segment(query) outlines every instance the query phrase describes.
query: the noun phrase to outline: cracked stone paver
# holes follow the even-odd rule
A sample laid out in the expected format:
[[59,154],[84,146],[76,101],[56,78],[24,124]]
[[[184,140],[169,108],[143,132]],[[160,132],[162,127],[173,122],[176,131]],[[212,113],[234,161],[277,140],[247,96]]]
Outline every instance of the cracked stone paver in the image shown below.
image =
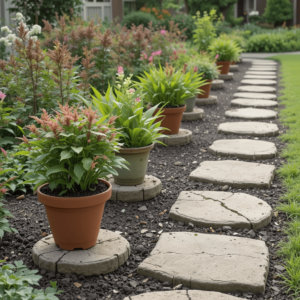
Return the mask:
[[238,88],[238,92],[242,92],[257,93],[276,93],[276,88],[267,86],[263,86],[257,85],[258,86],[252,85],[243,85],[239,87]]
[[245,74],[244,79],[256,79],[271,80],[276,80],[277,78],[277,76],[275,75],[246,75]]
[[258,136],[275,136],[279,134],[279,129],[277,125],[263,122],[229,122],[227,123],[223,123],[219,125],[218,129],[218,133],[229,134],[243,135]]
[[218,185],[228,185],[233,187],[242,188],[250,188],[254,187],[259,188],[269,188],[272,182],[275,175],[275,166],[271,165],[230,160],[225,160],[221,161],[206,161],[202,162],[198,168],[191,172],[188,180],[194,180],[203,182],[212,183]]
[[266,109],[246,108],[241,108],[237,109],[232,109],[225,112],[225,116],[229,118],[236,118],[252,120],[269,119],[273,119],[277,118],[277,112],[270,110]]
[[277,156],[277,149],[274,143],[265,141],[246,139],[224,139],[222,140],[218,140],[213,142],[213,144],[209,147],[209,151],[215,155],[220,156],[225,156],[227,157],[232,156],[245,159],[262,159],[273,158]]
[[272,216],[272,208],[264,201],[256,197],[242,193],[237,193],[213,191],[182,191],[177,200],[172,207],[169,214],[169,218],[188,224],[190,222],[199,227],[208,227],[219,228],[225,226],[230,226],[237,229],[241,228],[258,229],[265,227],[270,223]]
[[269,258],[268,249],[263,241],[231,236],[203,234],[190,232],[174,232],[172,233],[163,233],[154,249],[150,254],[138,267],[137,272],[142,275],[148,277],[150,276],[161,281],[168,281],[174,285],[181,284],[189,288],[222,292],[243,292],[264,293],[269,266]]
[[274,108],[278,107],[278,103],[277,101],[267,100],[262,100],[244,99],[240,99],[238,98],[231,101],[231,106],[236,107],[244,107],[263,108]]
[[265,86],[276,85],[277,83],[278,82],[274,80],[258,79],[243,79],[241,82],[242,85],[250,85]]
[[39,268],[48,270],[54,272],[58,272],[64,274],[78,274],[86,276],[105,274],[115,271],[126,262],[130,254],[130,245],[128,241],[117,233],[108,230],[100,229],[96,245],[86,250],[75,250],[71,251],[61,250],[55,243],[52,235],[45,237],[34,245],[32,252],[33,261]]
[[260,71],[246,71],[245,75],[266,75],[277,76],[276,72],[272,72]]
[[276,94],[275,93],[271,94],[273,93],[268,94],[270,93],[247,92],[238,92],[233,95],[235,99],[236,98],[243,98],[257,100],[276,100],[277,98]]
[[205,291],[189,290],[179,290],[175,291],[155,292],[153,292],[127,297],[123,300],[235,300],[242,299],[233,296],[216,292]]

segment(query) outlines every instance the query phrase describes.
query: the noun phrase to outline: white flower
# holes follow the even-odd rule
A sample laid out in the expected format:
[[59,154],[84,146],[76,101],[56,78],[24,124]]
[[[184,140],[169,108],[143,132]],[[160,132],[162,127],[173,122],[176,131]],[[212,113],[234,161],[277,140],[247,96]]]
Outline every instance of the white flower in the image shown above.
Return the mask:
[[8,34],[6,38],[7,38],[8,41],[12,42],[16,39],[16,35],[14,34]]
[[258,16],[259,15],[259,11],[251,11],[249,14],[249,16]]
[[10,41],[6,39],[4,41],[5,46],[10,46],[13,44],[9,42]]
[[9,26],[5,26],[1,27],[1,32],[9,33],[13,33],[12,32],[8,27]]
[[0,37],[0,42],[5,42],[6,40],[5,36],[4,38],[3,36],[1,39]]
[[19,22],[20,21],[24,19],[24,16],[21,14],[23,13],[16,13],[16,18]]
[[33,33],[34,34],[40,34],[41,32],[41,26],[37,25],[34,25],[31,30]]
[[37,36],[33,36],[29,38],[33,40],[33,41],[37,41],[38,40]]

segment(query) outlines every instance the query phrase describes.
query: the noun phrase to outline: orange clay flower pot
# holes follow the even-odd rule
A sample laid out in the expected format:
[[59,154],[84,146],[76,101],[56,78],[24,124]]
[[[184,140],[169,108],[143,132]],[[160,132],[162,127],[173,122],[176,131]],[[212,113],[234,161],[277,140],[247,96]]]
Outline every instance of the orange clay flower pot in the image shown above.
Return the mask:
[[229,72],[231,61],[218,61],[217,60],[216,65],[221,67],[218,69],[220,72],[220,74],[224,74],[224,75],[229,73]]
[[107,185],[108,189],[103,193],[90,196],[69,198],[65,197],[58,197],[47,195],[41,192],[41,188],[47,184],[40,186],[37,191],[38,197],[38,201],[44,204],[50,226],[55,242],[61,249],[68,250],[73,250],[77,248],[87,249],[95,245],[97,240],[101,224],[104,209],[106,201],[110,199],[112,192],[112,187],[109,182],[99,179]]
[[[161,133],[168,135],[178,134],[182,119],[183,112],[187,109],[185,104],[184,106],[175,108],[163,108],[162,111],[162,117],[157,119],[158,121],[162,120],[161,125],[161,127],[165,127],[171,130],[163,130]],[[158,112],[158,108],[154,113],[154,115]]]
[[212,84],[212,80],[211,79],[207,79],[206,82],[207,84],[203,86],[201,86],[200,90],[202,90],[202,94],[198,94],[197,97],[198,98],[209,98],[210,93]]

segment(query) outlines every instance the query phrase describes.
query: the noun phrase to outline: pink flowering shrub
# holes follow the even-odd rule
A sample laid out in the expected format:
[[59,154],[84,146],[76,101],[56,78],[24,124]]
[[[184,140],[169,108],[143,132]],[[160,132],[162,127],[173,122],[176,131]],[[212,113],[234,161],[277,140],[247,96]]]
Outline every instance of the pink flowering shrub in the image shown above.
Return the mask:
[[61,195],[69,190],[74,190],[80,188],[82,191],[93,188],[93,184],[97,183],[98,178],[102,178],[109,174],[118,174],[114,169],[124,167],[125,160],[114,155],[121,146],[118,142],[119,134],[114,125],[116,117],[112,116],[105,122],[106,118],[101,118],[96,111],[89,107],[87,108],[71,107],[67,104],[64,106],[60,105],[54,116],[49,115],[44,109],[40,119],[34,116],[32,117],[41,127],[37,127],[33,124],[26,126],[31,132],[30,137],[23,136],[21,147],[25,149],[15,155],[24,155],[33,158],[36,163],[33,167],[34,171],[29,174],[29,182],[35,183],[34,189],[45,183],[49,183],[49,186],[52,190],[58,187],[62,189]]

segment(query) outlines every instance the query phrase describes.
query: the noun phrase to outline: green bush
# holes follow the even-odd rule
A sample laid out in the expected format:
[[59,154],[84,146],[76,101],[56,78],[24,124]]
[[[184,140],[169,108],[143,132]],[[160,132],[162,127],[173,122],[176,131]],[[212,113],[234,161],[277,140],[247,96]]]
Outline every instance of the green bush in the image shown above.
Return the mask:
[[289,20],[292,19],[293,15],[293,11],[291,2],[288,0],[267,0],[267,4],[264,16],[266,16],[265,17],[269,23],[273,23],[276,26],[280,25],[284,22]]
[[140,25],[144,25],[144,27],[148,27],[151,20],[153,25],[157,25],[157,21],[155,17],[152,15],[151,14],[139,11],[126,15],[123,19],[122,24],[123,25],[127,24],[125,25],[129,28],[131,28],[132,24],[136,25],[136,26]]

